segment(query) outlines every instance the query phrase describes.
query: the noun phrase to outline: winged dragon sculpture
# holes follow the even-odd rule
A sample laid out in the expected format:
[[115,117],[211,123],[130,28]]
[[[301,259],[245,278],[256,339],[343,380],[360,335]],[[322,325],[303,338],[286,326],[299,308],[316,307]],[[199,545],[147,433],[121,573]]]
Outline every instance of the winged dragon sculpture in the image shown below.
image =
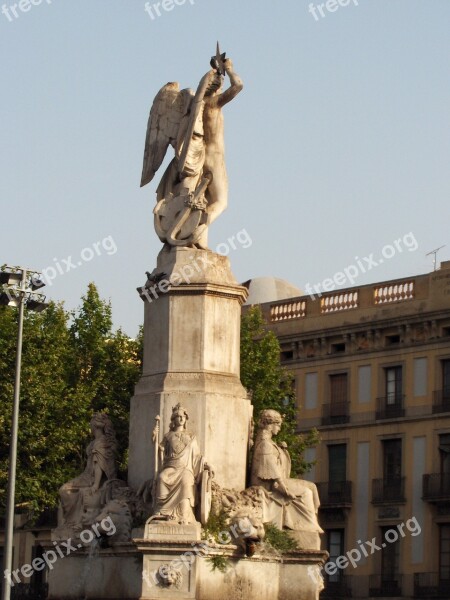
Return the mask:
[[[202,78],[195,93],[190,89],[180,90],[178,83],[168,83],[156,94],[149,116],[145,145],[141,187],[151,182],[163,161],[170,145],[174,150],[174,156],[162,177],[157,189],[157,203],[153,211],[155,230],[161,241],[171,246],[187,246],[207,249],[208,226],[226,209],[228,198],[228,186],[224,155],[224,132],[222,107],[233,99],[243,88],[243,83],[234,71],[232,61],[221,54],[218,45],[216,54],[211,60],[211,69]],[[222,87],[225,74],[229,75],[230,87],[223,92]]]

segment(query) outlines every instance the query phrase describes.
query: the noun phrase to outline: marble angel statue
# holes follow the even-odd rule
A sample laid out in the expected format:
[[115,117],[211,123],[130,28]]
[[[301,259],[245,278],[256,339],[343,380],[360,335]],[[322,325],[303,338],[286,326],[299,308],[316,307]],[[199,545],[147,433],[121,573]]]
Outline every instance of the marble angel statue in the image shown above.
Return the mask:
[[[156,95],[149,115],[144,155],[141,187],[151,182],[163,161],[169,146],[174,148],[174,157],[165,171],[157,188],[157,203],[154,209],[155,230],[161,241],[171,246],[196,247],[206,249],[208,226],[226,209],[228,197],[228,187],[224,156],[224,130],[222,108],[242,90],[244,84],[234,71],[232,61],[221,54],[218,45],[216,56],[211,59],[211,69],[203,76],[195,93],[190,89],[180,90],[178,83],[167,83]],[[230,87],[223,92],[222,87],[225,74],[229,75]]]

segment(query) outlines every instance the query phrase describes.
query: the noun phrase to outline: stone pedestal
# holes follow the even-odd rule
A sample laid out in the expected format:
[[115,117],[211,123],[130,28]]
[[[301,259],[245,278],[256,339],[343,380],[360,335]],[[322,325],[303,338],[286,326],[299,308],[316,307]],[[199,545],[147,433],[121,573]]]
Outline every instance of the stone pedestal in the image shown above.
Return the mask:
[[[322,588],[320,570],[329,554],[323,551],[304,550],[281,556],[269,556],[257,553],[251,558],[246,557],[239,548],[233,545],[209,545],[201,538],[195,525],[167,525],[160,523],[147,528],[135,531],[134,543],[124,544],[113,544],[111,548],[100,550],[82,549],[56,561],[49,573],[49,600],[228,600],[236,598],[246,598],[250,600],[319,600],[319,593]],[[214,570],[211,558],[219,556],[226,560],[226,571]],[[51,544],[47,550],[55,550]]]
[[217,482],[227,488],[244,489],[251,414],[251,404],[239,378],[240,356],[240,329],[241,307],[247,296],[247,290],[235,281],[227,258],[209,251],[183,248],[173,248],[160,253],[154,274],[162,277],[161,283],[141,289],[141,296],[145,304],[143,373],[131,402],[130,422],[129,485],[135,489],[154,476],[154,446],[152,442],[152,432],[157,414],[161,416],[161,438],[169,429],[172,409],[179,401],[189,412],[188,430],[197,436],[202,454],[214,468]]
[[[49,589],[48,600],[98,600],[102,599],[119,600],[136,600],[140,598],[142,587],[142,554],[138,552],[135,545],[131,543],[115,545],[111,548],[102,550],[90,548],[82,549],[63,558],[59,558],[52,566],[48,574]],[[55,550],[54,546],[50,545],[46,550]]]
[[[308,550],[294,552],[282,556],[257,554],[247,558],[235,545],[209,545],[199,540],[190,543],[177,541],[175,535],[168,535],[164,540],[160,535],[158,540],[148,539],[134,539],[143,556],[143,577],[142,594],[139,600],[228,600],[236,598],[245,598],[252,600],[319,600],[319,593],[323,587],[320,570],[328,556],[328,552]],[[213,567],[213,558],[220,556],[225,565],[225,572]]]

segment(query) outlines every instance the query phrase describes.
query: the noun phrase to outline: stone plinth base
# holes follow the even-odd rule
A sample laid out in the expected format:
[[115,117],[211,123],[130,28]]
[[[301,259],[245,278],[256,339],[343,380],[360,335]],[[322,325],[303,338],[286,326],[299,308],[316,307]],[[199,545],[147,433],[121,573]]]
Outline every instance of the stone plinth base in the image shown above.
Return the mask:
[[[49,573],[49,600],[225,600],[244,598],[248,600],[319,600],[321,580],[317,573],[328,557],[325,551],[304,550],[281,556],[269,556],[256,553],[252,558],[247,557],[234,545],[209,545],[203,540],[195,540],[192,531],[185,531],[186,539],[177,541],[174,532],[161,529],[159,523],[155,531],[152,524],[147,533],[157,539],[135,539],[133,543],[117,545],[97,552],[83,549],[55,562]],[[214,557],[218,557],[227,564],[225,573],[213,568]],[[142,528],[139,533],[145,534]]]
[[230,268],[228,259],[209,251],[183,248],[175,248],[160,253],[155,275],[165,278],[158,284],[140,289],[144,304],[144,352],[142,377],[136,386],[130,409],[130,430],[128,479],[130,487],[137,489],[154,477],[155,451],[152,435],[156,416],[161,416],[160,429],[161,439],[169,430],[172,408],[180,402],[189,414],[188,431],[196,435],[200,449],[206,460],[214,469],[217,483],[223,487],[243,490],[246,485],[247,458],[252,409],[247,393],[240,381],[240,330],[241,308],[247,297],[247,290],[236,282]]
[[[48,574],[49,591],[48,600],[99,600],[103,599],[114,600],[137,600],[141,597],[142,581],[142,554],[137,551],[134,543],[129,543],[102,550],[83,549],[57,560]],[[52,545],[49,549],[54,549]]]
[[[327,556],[326,552],[306,550],[290,554],[289,557],[271,558],[255,555],[250,558],[229,558],[229,566],[225,574],[217,570],[212,571],[210,561],[203,559],[199,561],[197,573],[198,585],[197,600],[228,600],[232,598],[244,598],[248,600],[319,600],[319,594],[323,587],[322,582],[315,575],[318,567],[322,566]],[[227,554],[219,550],[218,554]]]
[[[326,560],[327,553],[319,550],[304,550],[280,557],[276,556],[265,556],[256,554],[250,558],[246,557],[234,546],[208,546],[205,541],[192,544],[169,542],[151,542],[147,540],[135,540],[144,557],[143,564],[142,600],[176,599],[185,600],[230,600],[230,598],[246,598],[246,600],[318,600],[322,585],[317,573]],[[227,566],[225,572],[212,568],[215,555],[226,561]]]
[[[146,539],[135,539],[136,543],[143,556],[142,594],[139,600],[176,600],[230,600],[230,598],[244,598],[248,600],[319,600],[319,594],[323,586],[318,572],[328,556],[326,552],[318,550],[303,550],[280,556],[264,555],[256,553],[253,557],[247,557],[235,546],[209,545],[204,541],[190,542],[178,542],[173,539],[154,541]],[[214,568],[214,559],[224,563],[225,571]]]

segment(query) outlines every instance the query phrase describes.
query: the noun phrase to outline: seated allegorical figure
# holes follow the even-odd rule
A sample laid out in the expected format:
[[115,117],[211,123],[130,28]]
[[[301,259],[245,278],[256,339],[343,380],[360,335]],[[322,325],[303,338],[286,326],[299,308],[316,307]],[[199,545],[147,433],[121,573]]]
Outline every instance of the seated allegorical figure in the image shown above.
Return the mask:
[[260,416],[259,429],[253,451],[253,456],[251,474],[251,486],[261,486],[268,492],[267,499],[263,507],[263,522],[271,522],[280,529],[289,529],[301,548],[320,549],[320,539],[319,534],[323,532],[319,525],[317,516],[320,503],[317,489],[314,483],[304,480],[290,477],[291,467],[291,461],[289,453],[285,444],[276,444],[271,437],[278,434],[281,428],[282,420],[281,414],[274,410],[263,410]]
[[114,429],[108,414],[96,413],[90,422],[92,440],[86,448],[87,461],[85,470],[81,475],[64,484],[59,490],[60,500],[60,508],[58,522],[58,529],[67,528],[74,531],[80,530],[87,525],[91,524],[105,502],[102,492],[105,483],[116,478],[115,456],[117,445]]
[[154,509],[155,517],[160,516],[176,521],[181,524],[196,523],[194,509],[199,502],[198,485],[205,470],[212,472],[211,468],[206,463],[200,451],[196,436],[186,431],[186,425],[189,417],[185,408],[178,403],[172,410],[170,429],[165,435],[160,446],[162,457],[162,468],[157,476]]

